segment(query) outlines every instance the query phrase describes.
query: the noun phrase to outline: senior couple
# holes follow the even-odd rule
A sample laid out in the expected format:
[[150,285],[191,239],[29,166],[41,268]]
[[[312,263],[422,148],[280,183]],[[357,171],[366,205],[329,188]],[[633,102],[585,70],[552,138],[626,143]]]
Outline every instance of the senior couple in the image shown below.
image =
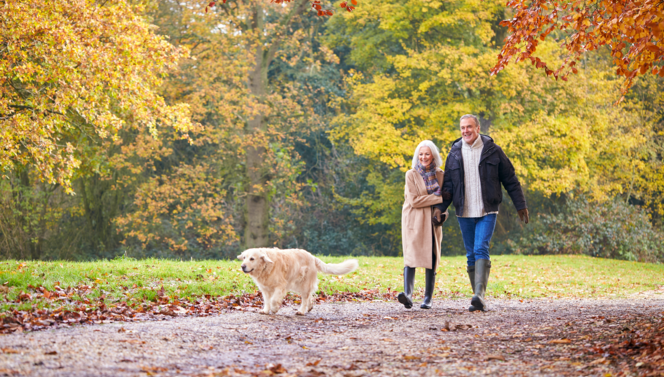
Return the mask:
[[447,208],[453,203],[460,227],[467,258],[467,271],[473,292],[469,311],[487,311],[485,297],[491,266],[489,248],[502,198],[501,183],[505,188],[517,209],[521,221],[528,223],[529,215],[522,189],[510,161],[502,150],[490,137],[480,134],[480,124],[477,117],[471,114],[460,117],[461,137],[453,142],[445,164],[445,172],[441,170],[442,160],[434,143],[428,140],[421,142],[416,148],[412,163],[412,169],[406,173],[405,200],[402,211],[402,231],[404,263],[404,291],[398,295],[398,300],[409,310],[413,305],[412,297],[416,267],[426,268],[425,296],[420,308],[430,310],[435,286],[436,271],[439,265],[442,236],[442,225],[448,218]]

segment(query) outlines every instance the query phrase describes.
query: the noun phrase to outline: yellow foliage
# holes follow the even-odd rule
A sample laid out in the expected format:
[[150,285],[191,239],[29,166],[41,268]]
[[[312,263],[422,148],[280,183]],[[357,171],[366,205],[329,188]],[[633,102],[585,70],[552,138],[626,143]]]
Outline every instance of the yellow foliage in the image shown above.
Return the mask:
[[103,2],[67,0],[48,2],[32,0],[9,0],[0,7],[0,39],[4,42],[0,62],[0,171],[10,171],[22,166],[31,165],[38,170],[42,179],[49,183],[58,183],[71,193],[71,178],[96,151],[86,147],[97,141],[116,137],[119,130],[128,127],[146,128],[156,137],[158,125],[170,125],[185,135],[191,127],[187,105],[166,106],[163,100],[155,91],[165,73],[175,65],[185,51],[174,48],[162,37],[156,35],[152,27],[137,16],[134,8],[122,0],[112,0]]
[[[369,0],[355,12],[333,22],[349,34],[351,48],[360,49],[351,53],[351,60],[371,74],[354,73],[347,79],[348,95],[340,104],[351,110],[340,114],[335,120],[338,129],[331,135],[337,142],[348,141],[356,153],[372,161],[405,171],[409,166],[415,146],[424,139],[434,140],[445,158],[451,142],[459,137],[458,123],[461,115],[469,113],[481,116],[483,132],[492,136],[512,160],[521,180],[528,189],[549,195],[586,193],[599,202],[622,194],[646,199],[646,191],[659,192],[664,185],[661,158],[651,158],[658,122],[656,111],[637,98],[618,105],[621,81],[614,73],[607,53],[592,56],[570,82],[551,80],[533,67],[525,65],[509,66],[497,76],[491,76],[490,71],[500,50],[495,43],[495,22],[503,16],[504,8],[497,2],[482,2],[467,0],[444,2],[414,0],[403,2]],[[555,42],[546,41],[538,45],[538,53],[549,62],[559,63],[561,58]],[[383,184],[376,186],[375,202],[384,201],[382,191],[395,193],[394,201],[402,200],[399,190],[387,190]],[[331,45],[342,43],[340,38],[329,37]],[[367,202],[364,206],[372,213],[378,208]],[[652,193],[648,203],[661,206]],[[643,178],[657,175],[656,184]],[[390,184],[401,187],[404,182],[392,180]],[[662,88],[662,82],[650,84]],[[375,25],[372,30],[361,25]],[[393,46],[398,39],[400,47]]]

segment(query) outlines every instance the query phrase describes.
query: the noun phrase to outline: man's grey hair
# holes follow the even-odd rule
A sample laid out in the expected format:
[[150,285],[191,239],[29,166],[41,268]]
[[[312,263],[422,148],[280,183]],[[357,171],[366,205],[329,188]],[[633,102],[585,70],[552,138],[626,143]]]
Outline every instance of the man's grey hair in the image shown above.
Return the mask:
[[439,150],[433,142],[429,140],[424,140],[419,144],[415,150],[414,155],[412,161],[412,168],[415,169],[419,161],[419,153],[421,147],[429,147],[433,156],[433,160],[436,167],[442,166],[442,158],[440,157]]
[[470,114],[465,114],[467,115],[463,115],[460,119],[461,122],[463,119],[470,118],[474,119],[475,125],[478,127],[480,127],[480,122],[477,116]]

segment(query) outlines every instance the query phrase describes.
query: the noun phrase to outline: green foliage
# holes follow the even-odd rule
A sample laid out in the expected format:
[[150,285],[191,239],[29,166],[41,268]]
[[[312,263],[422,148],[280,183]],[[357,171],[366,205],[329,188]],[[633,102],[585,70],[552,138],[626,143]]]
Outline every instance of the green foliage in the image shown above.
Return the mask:
[[[364,191],[354,203],[360,216],[392,226],[388,235],[400,236],[398,214],[385,208],[404,200],[400,191],[404,184],[393,177],[393,172],[405,173],[414,149],[421,140],[430,139],[436,142],[444,157],[449,149],[449,142],[459,137],[458,118],[465,113],[479,114],[483,133],[489,134],[508,154],[525,189],[535,196],[554,197],[561,194],[586,193],[593,203],[601,203],[617,197],[638,199],[651,209],[661,208],[662,157],[656,142],[661,136],[661,96],[664,80],[650,77],[638,94],[618,105],[620,80],[611,67],[609,54],[604,50],[586,59],[577,76],[568,82],[550,80],[530,66],[511,66],[495,77],[488,74],[500,50],[502,28],[497,23],[504,18],[505,8],[497,2],[479,3],[471,1],[435,2],[414,0],[403,2],[389,1],[367,1],[353,13],[334,16],[326,38],[331,47],[351,49],[345,59],[357,67],[346,80],[348,93],[340,102],[341,113],[334,120],[336,127],[331,134],[335,143],[349,143],[356,154],[368,159],[367,177],[372,177],[375,171],[384,172],[381,180],[371,179],[374,188]],[[503,242],[520,234],[513,224],[516,217],[506,200],[497,224],[498,242]],[[538,51],[547,61],[560,62],[555,43],[540,43]],[[451,235],[456,236],[456,224],[451,224]]]
[[664,232],[653,227],[647,215],[637,207],[630,205],[618,200],[610,201],[599,204],[589,202],[586,197],[569,198],[556,214],[540,214],[535,217],[533,223],[517,241],[507,241],[513,252],[519,254],[584,254],[595,257],[620,259],[645,262],[664,262]]
[[[612,70],[610,56],[603,50],[585,57],[570,82],[553,81],[528,65],[512,65],[496,76],[490,76],[505,30],[497,24],[505,17],[505,7],[498,1],[367,0],[351,13],[342,12],[329,19],[305,16],[293,19],[265,73],[268,85],[262,99],[251,93],[247,79],[258,55],[249,46],[280,39],[269,30],[260,35],[241,21],[254,5],[260,6],[270,29],[295,3],[278,8],[266,1],[219,5],[206,14],[204,2],[189,1],[144,2],[146,9],[113,0],[102,5],[82,2],[49,3],[45,9],[17,3],[12,17],[44,25],[50,33],[58,33],[58,19],[68,21],[64,32],[74,36],[76,23],[94,29],[84,15],[101,8],[93,16],[117,20],[113,27],[78,40],[76,49],[88,42],[107,50],[106,60],[86,60],[99,66],[121,55],[123,64],[96,72],[86,63],[71,71],[61,70],[79,63],[57,45],[42,44],[28,60],[35,68],[54,58],[53,72],[65,78],[52,87],[42,83],[35,70],[24,74],[32,101],[50,111],[61,111],[46,97],[39,97],[39,85],[84,106],[86,113],[98,108],[105,116],[88,124],[75,114],[42,113],[39,122],[56,122],[47,144],[59,140],[54,153],[42,154],[48,166],[31,163],[28,150],[20,150],[20,164],[9,161],[14,143],[0,157],[4,173],[0,185],[0,253],[4,259],[81,260],[107,259],[126,252],[135,258],[230,259],[241,250],[241,238],[248,226],[246,194],[253,189],[269,201],[268,244],[279,247],[300,247],[325,255],[401,256],[401,213],[404,179],[415,146],[423,139],[434,140],[445,157],[450,142],[458,137],[458,116],[467,113],[479,114],[483,132],[491,135],[510,157],[525,188],[533,223],[521,225],[507,195],[501,208],[492,247],[492,253],[576,253],[645,261],[662,261],[659,233],[664,223],[664,79],[648,76],[637,81],[622,103],[614,106],[620,81]],[[9,95],[0,104],[0,123],[7,125],[33,127],[27,110],[15,114],[18,91],[6,85],[0,90]],[[465,255],[453,207],[444,228],[443,255]],[[248,178],[247,151],[262,149],[259,185]],[[555,43],[540,43],[538,53],[550,63],[560,62]],[[143,60],[151,46],[158,48],[160,69],[153,70],[154,60]],[[265,118],[261,130],[247,131],[248,122],[258,114]],[[80,77],[86,93],[60,86]],[[136,50],[125,48],[137,36],[151,42]],[[137,34],[119,34],[116,29],[125,24],[138,26]],[[116,70],[131,70],[133,58],[140,58],[130,80]],[[588,202],[561,200],[579,192],[586,195]],[[126,37],[100,46],[111,32]],[[84,12],[61,12],[64,7],[87,7]],[[125,89],[141,94],[125,98],[117,92]],[[194,125],[182,119],[190,111]],[[71,142],[76,152],[69,154],[66,144]],[[69,181],[76,196],[67,195]]]

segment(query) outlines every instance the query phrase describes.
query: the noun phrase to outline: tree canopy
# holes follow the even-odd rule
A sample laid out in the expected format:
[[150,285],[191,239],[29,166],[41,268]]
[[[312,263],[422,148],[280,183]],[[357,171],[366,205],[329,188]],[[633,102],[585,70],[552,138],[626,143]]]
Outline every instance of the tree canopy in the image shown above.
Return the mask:
[[[497,75],[490,75],[509,31],[499,24],[514,12],[498,0],[365,0],[357,8],[328,15],[325,7],[303,0],[276,5],[267,0],[230,1],[210,8],[199,0],[145,2],[67,0],[47,3],[13,1],[0,8],[1,131],[0,172],[0,253],[8,258],[57,259],[112,258],[116,256],[186,258],[232,258],[243,248],[265,246],[304,248],[318,254],[400,255],[404,175],[416,145],[423,139],[433,140],[445,157],[451,142],[459,137],[458,118],[466,112],[479,115],[482,133],[490,135],[512,159],[525,191],[534,222],[523,228],[507,198],[497,218],[495,252],[532,253],[590,252],[603,256],[648,261],[663,259],[664,179],[664,77],[641,74],[620,102],[625,77],[616,73],[613,52],[605,47],[580,53],[575,80],[553,80],[534,65],[509,64]],[[555,30],[537,44],[537,56],[550,67],[566,65],[570,54],[560,47],[561,30]],[[458,223],[447,221],[443,253],[462,253]],[[574,208],[584,215],[567,216]]]
[[[512,9],[512,18],[502,21],[499,25],[508,27],[509,32],[496,65],[491,69],[494,74],[502,70],[512,59],[516,62],[529,60],[533,65],[558,79],[567,80],[570,73],[575,74],[579,73],[578,64],[588,52],[596,51],[605,46],[609,47],[611,56],[616,69],[616,74],[625,78],[622,88],[623,95],[627,92],[638,76],[650,73],[664,77],[664,3],[660,0],[599,0],[588,2],[573,0],[510,0],[506,5]],[[568,52],[563,60],[550,66],[545,59],[535,56],[539,43],[552,38]]]
[[42,180],[63,185],[68,192],[72,192],[71,180],[79,172],[98,172],[103,169],[98,147],[100,140],[117,137],[119,130],[128,127],[147,128],[155,137],[160,126],[169,125],[185,137],[191,126],[187,104],[167,106],[157,90],[165,73],[174,67],[185,52],[174,47],[155,32],[154,28],[136,13],[137,9],[121,0],[111,0],[101,3],[90,0],[45,2],[12,0],[3,3],[0,9],[0,111],[1,130],[0,167],[3,171],[19,170],[28,165],[38,170]]

